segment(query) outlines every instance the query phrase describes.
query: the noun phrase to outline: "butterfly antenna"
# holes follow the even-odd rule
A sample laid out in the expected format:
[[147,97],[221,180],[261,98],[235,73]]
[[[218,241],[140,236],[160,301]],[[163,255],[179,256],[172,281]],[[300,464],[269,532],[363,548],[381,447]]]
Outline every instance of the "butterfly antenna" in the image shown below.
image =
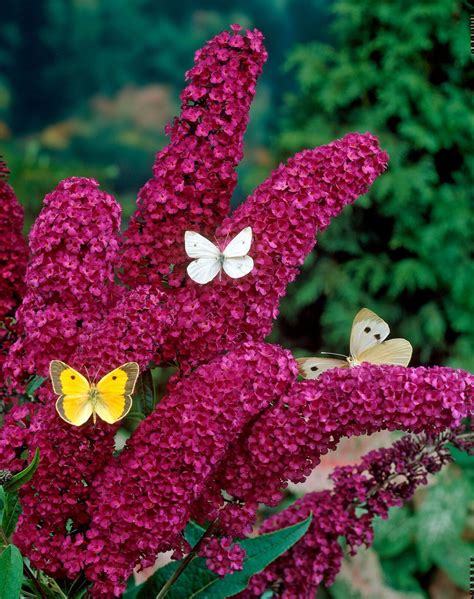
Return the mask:
[[342,354],[330,352],[320,352],[321,354],[328,355],[341,356],[339,357],[347,358],[347,356]]
[[89,384],[91,384],[91,378],[89,374],[89,372],[86,365],[83,365],[83,369],[85,370]]
[[96,372],[95,372],[93,381],[95,385],[95,383],[96,379],[97,380],[100,370],[100,366],[97,366]]

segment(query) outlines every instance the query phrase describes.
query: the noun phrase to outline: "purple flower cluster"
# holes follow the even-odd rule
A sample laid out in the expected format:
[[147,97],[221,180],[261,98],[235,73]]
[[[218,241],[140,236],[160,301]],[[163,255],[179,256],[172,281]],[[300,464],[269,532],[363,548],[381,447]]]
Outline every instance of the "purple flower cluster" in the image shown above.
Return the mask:
[[53,394],[45,388],[40,394],[43,405],[37,406],[27,433],[28,447],[40,449],[40,465],[31,483],[22,487],[21,498],[22,512],[14,538],[14,542],[35,566],[54,576],[73,579],[80,573],[82,566],[82,555],[85,544],[84,532],[89,523],[88,504],[90,489],[95,477],[111,459],[114,448],[114,428],[98,422],[95,427],[91,422],[79,428],[71,427],[59,418],[55,410]]
[[441,367],[427,368],[410,368],[362,364],[359,368],[329,370],[316,379],[295,384],[289,394],[281,397],[276,405],[257,421],[247,435],[241,437],[233,455],[228,458],[223,476],[219,483],[228,493],[242,500],[275,505],[281,498],[281,490],[287,480],[302,482],[319,462],[320,456],[335,448],[340,438],[372,433],[381,430],[403,430],[417,433],[423,431],[437,433],[458,424],[461,418],[474,412],[474,377],[464,372]]
[[242,570],[245,556],[245,552],[239,544],[233,542],[233,538],[224,536],[219,538],[213,537],[207,541],[204,548],[199,554],[206,558],[206,564],[209,569],[219,575],[222,576],[232,572]]
[[185,74],[190,82],[181,95],[181,115],[168,130],[172,142],[156,155],[152,177],[139,193],[137,211],[133,216],[125,235],[123,262],[123,279],[130,285],[149,283],[160,286],[165,279],[168,285],[178,286],[182,283],[186,258],[183,249],[184,232],[188,229],[198,229],[212,237],[217,226],[228,213],[230,200],[237,181],[235,169],[243,155],[243,137],[248,121],[248,113],[256,88],[256,83],[267,57],[261,33],[255,30],[240,34],[240,26],[232,26],[232,33],[225,31],[218,35],[195,54],[195,66]]
[[112,197],[101,190],[95,180],[73,177],[61,182],[56,189],[45,197],[44,206],[30,233],[29,242],[31,257],[26,274],[26,292],[16,316],[18,321],[19,339],[13,346],[5,366],[13,378],[20,382],[28,374],[47,375],[50,359],[59,359],[68,362],[77,349],[88,344],[89,337],[101,321],[104,313],[115,299],[114,273],[118,252],[118,236],[120,224],[120,207]]
[[[369,134],[348,134],[342,139],[318,148],[301,152],[275,170],[233,214],[225,219],[215,234],[222,243],[250,225],[253,230],[253,242],[250,252],[255,265],[251,273],[245,277],[235,280],[225,276],[209,285],[200,285],[188,279],[185,287],[172,292],[175,317],[175,327],[161,353],[165,359],[177,358],[182,369],[200,363],[219,353],[237,347],[242,341],[263,339],[269,334],[272,324],[278,313],[279,300],[285,294],[287,285],[295,278],[306,256],[314,247],[316,234],[328,226],[332,218],[338,215],[344,207],[366,192],[376,177],[385,169],[388,157],[379,147],[376,138]],[[180,261],[185,260],[184,247],[181,239],[180,249]]]
[[307,534],[288,551],[267,567],[265,571],[253,577],[248,589],[238,596],[244,599],[260,596],[268,588],[278,589],[278,595],[284,599],[291,599],[295,597],[314,597],[319,584],[331,585],[340,568],[343,553],[337,537],[345,536],[350,551],[354,555],[358,546],[371,543],[373,538],[372,522],[377,515],[387,519],[389,507],[399,506],[411,499],[417,487],[426,483],[428,474],[436,473],[452,459],[447,444],[459,441],[464,450],[473,451],[472,440],[469,446],[453,433],[433,438],[424,434],[420,438],[408,436],[396,442],[391,448],[372,451],[367,454],[358,465],[336,468],[332,476],[334,484],[333,490],[307,494],[285,510],[269,518],[260,528],[261,533],[267,533],[297,523],[312,514],[312,522]]
[[[288,390],[289,382],[297,377],[297,368],[290,354],[274,346],[248,343],[238,350],[200,367],[187,377],[179,380],[150,416],[142,422],[118,458],[110,462],[95,480],[89,507],[92,523],[87,534],[90,544],[107,537],[106,546],[99,552],[88,551],[86,572],[89,579],[96,581],[96,594],[110,596],[116,589],[122,589],[135,564],[152,565],[157,552],[181,548],[182,541],[181,532],[189,519],[194,505],[200,501],[215,473],[242,430],[251,425],[253,419]],[[123,514],[119,520],[116,513]]]
[[27,245],[22,235],[23,221],[23,209],[17,200],[13,190],[7,181],[9,172],[4,161],[0,160],[0,390],[1,397],[9,398],[4,388],[3,366],[7,353],[16,338],[17,330],[14,314],[16,309],[20,303],[24,290],[24,282],[28,253]]
[[0,265],[0,321],[13,314],[19,303],[23,294],[25,273],[28,251],[26,243],[22,235],[23,221],[23,209],[17,200],[13,190],[7,181],[9,172],[5,163],[0,158]]
[[[385,429],[436,433],[454,425],[473,411],[472,376],[456,370],[362,365],[352,369],[327,371],[318,380],[297,382],[297,364],[286,350],[262,342],[278,312],[278,302],[314,244],[315,238],[346,205],[356,200],[385,169],[388,157],[371,134],[353,134],[319,148],[303,151],[278,168],[241,207],[228,217],[229,200],[236,183],[235,167],[242,156],[242,139],[256,82],[266,56],[259,31],[240,33],[237,26],[219,35],[199,51],[182,98],[181,117],[170,127],[171,143],[157,155],[152,178],[140,192],[137,210],[124,236],[120,237],[120,206],[92,180],[73,177],[62,182],[45,198],[44,207],[30,234],[31,260],[26,273],[24,300],[17,312],[19,338],[10,349],[5,367],[19,391],[30,374],[46,375],[50,359],[59,359],[98,376],[125,361],[138,361],[142,371],[154,364],[174,360],[180,368],[155,411],[142,422],[118,457],[113,455],[116,427],[99,422],[76,428],[64,423],[55,412],[55,397],[48,382],[41,387],[31,408],[13,407],[0,432],[1,468],[20,469],[22,449],[41,449],[41,462],[34,479],[21,491],[22,513],[14,540],[33,564],[51,575],[72,579],[82,572],[92,584],[92,597],[119,596],[133,567],[152,565],[158,552],[173,549],[176,556],[190,550],[181,534],[189,519],[215,521],[218,537],[209,538],[200,551],[219,574],[242,567],[243,553],[228,539],[248,535],[259,503],[276,504],[287,481],[302,481],[325,453],[335,447],[340,438]],[[219,278],[201,287],[185,275],[184,230],[196,230],[223,243],[249,224],[253,230],[253,272],[240,279]],[[337,566],[329,494],[320,511],[328,539],[320,573],[326,581]],[[340,524],[352,546],[369,540],[366,527],[354,532],[341,513]],[[340,497],[348,497],[355,484],[362,495],[366,491],[364,474],[353,471]],[[16,292],[14,277],[7,277],[9,297]],[[10,218],[8,228],[18,233],[20,221]]]

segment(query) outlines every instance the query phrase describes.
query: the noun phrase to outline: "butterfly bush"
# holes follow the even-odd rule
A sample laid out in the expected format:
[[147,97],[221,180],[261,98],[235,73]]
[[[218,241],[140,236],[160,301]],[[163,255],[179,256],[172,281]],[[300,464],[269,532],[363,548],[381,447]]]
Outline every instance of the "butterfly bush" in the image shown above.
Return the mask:
[[[244,552],[234,540],[251,532],[259,503],[277,504],[288,481],[303,481],[324,454],[335,447],[342,437],[396,429],[433,435],[454,427],[473,410],[473,377],[460,370],[369,365],[328,371],[316,380],[299,382],[296,362],[288,351],[264,341],[277,315],[279,301],[314,245],[316,237],[345,206],[364,194],[386,167],[388,157],[371,133],[353,133],[319,148],[305,150],[278,167],[235,212],[228,214],[250,106],[266,55],[261,34],[234,26],[199,49],[181,97],[181,115],[169,126],[170,144],[157,154],[152,177],[138,194],[137,209],[124,233],[120,235],[120,206],[92,179],[70,177],[49,194],[29,237],[30,262],[23,280],[26,249],[18,254],[19,269],[6,268],[6,298],[25,294],[16,315],[17,339],[9,350],[4,369],[15,392],[21,391],[29,375],[47,376],[49,361],[56,358],[98,376],[126,361],[137,361],[143,371],[151,365],[172,362],[179,366],[159,404],[140,424],[118,456],[113,453],[116,428],[101,422],[74,428],[60,419],[55,410],[56,397],[47,381],[37,391],[34,403],[12,407],[0,432],[0,468],[21,469],[25,450],[41,449],[41,463],[32,481],[21,490],[22,513],[14,539],[33,565],[62,580],[85,575],[93,597],[119,596],[135,566],[152,566],[158,552],[172,549],[176,558],[190,551],[182,533],[189,519],[213,523],[213,532],[198,551],[219,575],[242,568]],[[331,582],[340,565],[339,534],[345,535],[352,548],[371,541],[371,518],[409,495],[425,476],[413,477],[406,491],[396,496],[390,486],[371,496],[374,483],[383,482],[389,464],[395,463],[400,474],[409,472],[412,455],[409,444],[396,446],[392,452],[368,455],[361,467],[336,472],[334,491],[308,496],[264,525],[262,530],[272,530],[304,518],[311,510],[316,516],[306,536],[289,552],[252,581],[248,593],[258,593],[280,581],[289,598],[305,575],[309,591],[321,581]],[[195,284],[185,273],[184,231],[194,230],[223,243],[247,226],[252,226],[254,270],[236,281],[224,275],[205,285]],[[21,215],[11,191],[0,187],[11,206],[4,244],[19,235]],[[367,503],[369,517],[355,515],[352,499]]]
[[[5,386],[2,373],[3,364],[8,350],[16,338],[17,329],[14,314],[21,300],[24,290],[24,276],[26,268],[28,249],[22,234],[24,216],[23,209],[19,203],[12,188],[8,182],[9,172],[5,162],[0,158],[0,289],[0,390]],[[1,390],[2,397],[6,397]]]

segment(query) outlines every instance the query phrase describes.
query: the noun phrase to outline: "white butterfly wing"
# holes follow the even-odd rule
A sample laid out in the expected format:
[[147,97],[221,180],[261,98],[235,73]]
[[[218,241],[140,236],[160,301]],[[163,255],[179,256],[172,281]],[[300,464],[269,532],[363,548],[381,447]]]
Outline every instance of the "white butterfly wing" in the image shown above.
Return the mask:
[[406,339],[396,338],[381,343],[369,348],[360,354],[357,359],[361,362],[368,362],[374,364],[378,364],[397,365],[408,366],[411,358],[413,349],[411,345]]
[[349,368],[349,363],[345,360],[329,358],[309,357],[307,358],[300,358],[296,360],[298,364],[299,374],[306,379],[314,379],[319,377],[322,372],[335,368]]
[[246,256],[250,249],[252,241],[252,227],[246,227],[231,240],[226,247],[223,252],[224,258],[233,258]]
[[192,231],[185,231],[185,250],[188,256],[192,258],[220,258],[221,253],[218,247],[200,234]]
[[390,332],[388,324],[373,312],[363,307],[357,314],[354,319],[351,332],[350,343],[350,353],[353,358],[360,360],[360,355],[367,350],[381,343],[386,339]]
[[214,279],[221,269],[221,262],[218,256],[213,258],[199,258],[191,262],[187,267],[188,274],[193,281],[200,284],[205,284]]
[[227,275],[232,278],[235,279],[242,277],[249,273],[253,269],[254,263],[253,259],[249,256],[245,256],[243,257],[233,257],[229,258],[225,257],[223,261],[223,268]]

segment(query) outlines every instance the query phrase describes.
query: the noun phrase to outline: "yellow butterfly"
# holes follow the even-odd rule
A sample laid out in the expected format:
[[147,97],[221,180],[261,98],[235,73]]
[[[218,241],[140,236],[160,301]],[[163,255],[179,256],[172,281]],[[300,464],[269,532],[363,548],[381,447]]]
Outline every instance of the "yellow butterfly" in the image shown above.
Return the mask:
[[357,366],[364,362],[375,364],[382,364],[407,366],[411,358],[413,349],[410,343],[404,339],[393,339],[385,341],[390,332],[388,324],[373,312],[364,308],[358,312],[353,321],[350,339],[350,355],[343,360],[331,358],[308,357],[297,359],[300,374],[303,378],[310,379],[317,378],[322,372],[334,368],[347,368]]
[[53,360],[50,364],[50,376],[54,391],[59,397],[56,403],[56,410],[62,419],[75,426],[80,426],[89,420],[91,414],[95,425],[97,415],[107,423],[112,424],[125,417],[128,413],[132,405],[132,395],[139,373],[139,365],[134,362],[129,362],[113,370],[100,379],[97,384],[91,383],[80,373],[60,360]]

